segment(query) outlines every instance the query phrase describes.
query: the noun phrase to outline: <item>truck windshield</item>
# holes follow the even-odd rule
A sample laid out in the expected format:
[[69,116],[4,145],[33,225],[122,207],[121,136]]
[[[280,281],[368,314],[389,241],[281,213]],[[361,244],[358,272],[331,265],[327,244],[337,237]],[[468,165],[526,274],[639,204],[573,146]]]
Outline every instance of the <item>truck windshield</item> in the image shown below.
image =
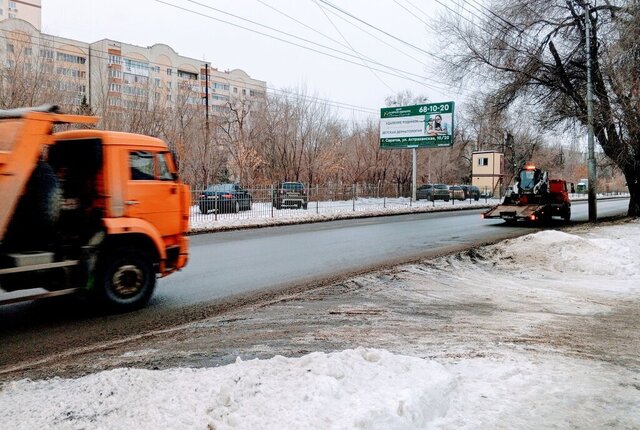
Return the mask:
[[520,188],[524,190],[528,190],[533,189],[534,185],[535,187],[536,179],[535,170],[524,170],[520,172]]

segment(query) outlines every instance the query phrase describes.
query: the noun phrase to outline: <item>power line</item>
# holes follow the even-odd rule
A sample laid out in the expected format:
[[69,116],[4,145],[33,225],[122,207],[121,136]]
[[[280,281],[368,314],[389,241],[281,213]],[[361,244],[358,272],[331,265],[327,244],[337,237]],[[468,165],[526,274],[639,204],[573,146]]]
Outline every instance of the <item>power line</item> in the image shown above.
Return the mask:
[[362,23],[391,38],[416,50],[422,53],[442,61],[446,61],[446,60],[409,42],[406,41],[378,27],[363,20],[326,0],[317,0],[336,10],[343,14],[348,16],[355,20]]
[[[320,4],[315,0],[313,0],[323,14],[333,27],[347,44],[353,52],[357,54],[362,58],[362,55],[353,47],[331,19],[327,14]],[[361,60],[363,65],[367,66],[367,67],[375,77],[393,93],[394,89],[383,80],[366,64],[364,60]]]
[[[302,45],[298,43],[254,29],[247,27],[190,9],[162,0],[152,0],[159,3],[200,16],[236,27],[289,44],[340,60],[360,67],[364,67],[360,63],[319,50],[311,47]],[[255,24],[306,42],[341,54],[353,58],[359,58],[352,54],[311,41],[258,23]],[[430,88],[436,88],[431,84],[384,70],[378,68],[372,67],[372,69],[386,74],[417,83]],[[369,62],[389,69],[398,71],[407,75],[412,75],[424,80],[431,80],[423,76],[389,66],[379,62],[373,61]],[[218,9],[198,3],[193,0],[186,0],[196,4],[200,4],[203,7],[218,11]],[[242,18],[238,18],[246,21],[253,22],[253,21]]]
[[333,16],[338,18],[361,31],[380,42],[400,53],[413,60],[421,64],[426,67],[429,66],[424,62],[412,55],[404,51],[384,40],[344,17],[340,14],[330,9],[324,9],[333,15]]
[[[268,4],[262,0],[256,0],[256,1],[282,15],[302,26],[327,39],[343,47],[351,48],[348,43],[344,43],[312,27],[284,12],[273,6]],[[426,64],[415,58],[416,57],[409,57],[413,59],[422,64],[426,66]],[[360,53],[359,54],[363,57],[367,59],[371,60],[371,57],[366,56]],[[330,23],[332,21],[329,19]]]

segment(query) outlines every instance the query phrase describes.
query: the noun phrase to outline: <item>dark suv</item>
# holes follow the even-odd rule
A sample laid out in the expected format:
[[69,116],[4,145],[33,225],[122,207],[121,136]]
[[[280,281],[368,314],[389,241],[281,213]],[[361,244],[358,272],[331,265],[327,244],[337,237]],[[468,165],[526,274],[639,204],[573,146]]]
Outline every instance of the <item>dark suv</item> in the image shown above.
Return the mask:
[[282,182],[277,184],[272,197],[272,201],[273,205],[276,209],[280,209],[284,207],[293,207],[307,209],[308,205],[308,197],[307,192],[303,184],[299,182]]
[[469,199],[472,198],[476,201],[478,201],[480,197],[480,190],[477,186],[467,185],[461,185],[461,187],[464,191],[465,197],[465,199]]
[[416,191],[416,200],[424,199],[432,201],[437,200],[442,200],[449,201],[450,197],[449,190],[448,186],[444,184],[427,184],[419,187]]

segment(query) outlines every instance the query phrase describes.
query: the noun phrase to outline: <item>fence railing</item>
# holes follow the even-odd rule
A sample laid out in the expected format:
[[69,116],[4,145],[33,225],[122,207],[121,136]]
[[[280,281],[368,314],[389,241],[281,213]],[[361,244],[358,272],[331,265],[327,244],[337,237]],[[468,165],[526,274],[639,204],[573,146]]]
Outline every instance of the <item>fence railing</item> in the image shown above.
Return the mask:
[[[247,194],[237,194],[233,197],[217,198],[208,198],[203,190],[192,190],[192,204],[190,218],[191,229],[198,230],[219,226],[267,224],[276,219],[295,218],[300,219],[329,218],[355,212],[362,212],[381,215],[404,209],[433,207],[450,208],[458,205],[475,206],[481,204],[498,204],[502,200],[498,196],[492,197],[489,189],[480,188],[480,197],[477,201],[472,197],[461,200],[449,197],[449,201],[423,199],[414,200],[409,196],[400,192],[396,184],[380,185],[358,184],[359,185],[321,186],[305,187],[305,194],[285,202],[277,198],[275,187],[266,186],[243,189]],[[597,197],[616,196],[628,196],[628,193],[613,192],[609,193],[599,193]],[[586,194],[572,194],[571,198],[577,200],[586,199]]]
[[360,184],[343,186],[317,186],[305,187],[305,191],[298,196],[285,195],[279,198],[275,187],[269,186],[247,188],[233,194],[229,193],[225,196],[208,194],[203,190],[192,190],[191,225],[196,228],[214,224],[218,221],[232,223],[236,220],[305,217],[313,217],[317,215],[325,215],[329,216],[340,213],[366,211],[383,213],[402,208],[448,206],[478,203],[494,203],[498,202],[485,194],[477,200],[473,198],[462,200],[449,198],[450,201],[421,199],[413,200],[410,196],[402,195],[394,184],[384,185],[375,185]]

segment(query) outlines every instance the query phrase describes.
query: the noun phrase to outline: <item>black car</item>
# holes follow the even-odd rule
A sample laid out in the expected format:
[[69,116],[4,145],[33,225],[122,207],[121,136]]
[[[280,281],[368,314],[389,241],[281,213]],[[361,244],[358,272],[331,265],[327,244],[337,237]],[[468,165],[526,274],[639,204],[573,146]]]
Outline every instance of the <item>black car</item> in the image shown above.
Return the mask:
[[419,187],[416,191],[416,200],[426,199],[431,201],[438,200],[443,200],[448,202],[450,198],[449,189],[447,185],[443,184],[427,184]]
[[280,209],[283,207],[293,207],[307,209],[308,205],[308,196],[304,184],[300,182],[281,182],[276,185],[272,198],[272,204],[276,209]]
[[481,196],[480,190],[477,186],[467,185],[461,185],[461,187],[464,191],[465,197],[465,199],[469,199],[472,198],[476,201],[478,201]]
[[252,197],[250,193],[237,184],[218,184],[210,186],[200,194],[198,203],[201,213],[206,214],[210,211],[214,211],[218,213],[227,212],[237,213],[241,210],[251,210],[252,204]]

